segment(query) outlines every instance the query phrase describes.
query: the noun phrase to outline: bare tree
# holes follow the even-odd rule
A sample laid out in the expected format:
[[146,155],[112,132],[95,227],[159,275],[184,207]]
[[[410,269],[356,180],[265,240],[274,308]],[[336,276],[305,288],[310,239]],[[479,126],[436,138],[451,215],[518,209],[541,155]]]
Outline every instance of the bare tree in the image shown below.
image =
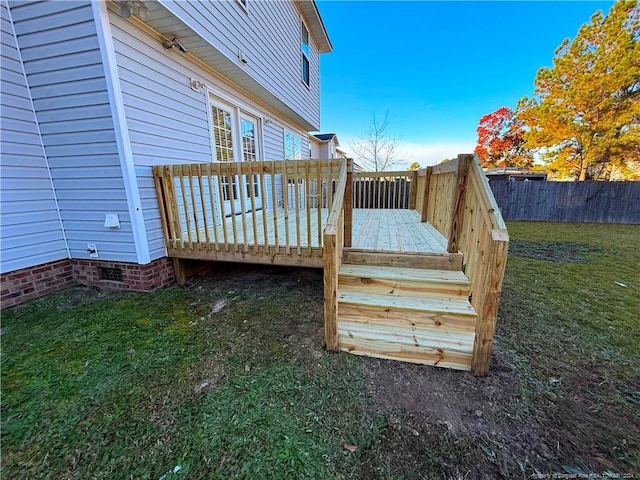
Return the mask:
[[389,124],[387,111],[382,121],[378,119],[373,115],[372,122],[366,134],[359,136],[356,142],[351,145],[356,157],[356,161],[364,170],[377,172],[389,170],[403,160],[399,156],[400,138],[394,135],[389,133],[388,128]]

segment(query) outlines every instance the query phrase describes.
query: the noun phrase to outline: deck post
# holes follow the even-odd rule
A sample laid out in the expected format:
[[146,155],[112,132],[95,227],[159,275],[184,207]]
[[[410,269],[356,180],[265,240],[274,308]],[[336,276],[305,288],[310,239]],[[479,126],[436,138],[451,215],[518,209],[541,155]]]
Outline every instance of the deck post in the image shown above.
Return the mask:
[[464,154],[458,156],[458,162],[456,170],[455,187],[452,200],[451,221],[449,231],[447,252],[454,253],[458,252],[460,245],[460,237],[462,233],[464,214],[467,180],[469,168],[474,159],[474,155]]
[[411,210],[416,210],[417,194],[418,170],[414,170],[411,175],[410,185],[409,198],[409,203],[408,208]]
[[424,187],[424,193],[422,205],[421,222],[424,223],[428,221],[428,212],[429,198],[430,186],[432,174],[433,167],[427,167],[426,169]]
[[326,229],[324,236],[324,269],[323,273],[324,293],[324,334],[326,347],[327,351],[338,351],[337,319],[337,280],[338,276],[336,256],[338,252],[337,243],[337,236],[334,228],[330,226]]
[[502,281],[506,264],[509,239],[507,231],[502,229],[494,229],[491,233],[491,242],[488,249],[487,266],[487,283],[484,295],[480,300],[477,311],[478,316],[476,324],[475,335],[472,357],[471,371],[474,376],[484,376],[488,373],[493,340],[497,317],[497,312],[501,294]]
[[345,189],[344,224],[345,229],[344,234],[344,246],[350,247],[352,243],[352,221],[353,199],[353,159],[346,159],[347,167],[346,171],[347,177]]
[[184,260],[177,258],[172,258],[172,259],[176,281],[177,285],[184,286],[186,283],[186,272],[184,264]]

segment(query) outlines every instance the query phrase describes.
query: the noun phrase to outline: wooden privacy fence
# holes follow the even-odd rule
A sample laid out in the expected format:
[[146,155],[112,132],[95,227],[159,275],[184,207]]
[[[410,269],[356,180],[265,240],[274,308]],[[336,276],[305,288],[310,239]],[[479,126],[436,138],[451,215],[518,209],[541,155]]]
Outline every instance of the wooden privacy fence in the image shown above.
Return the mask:
[[448,252],[462,252],[464,256],[463,268],[471,283],[471,303],[478,315],[476,326],[471,369],[474,375],[486,375],[488,369],[507,254],[509,237],[504,222],[477,157],[473,155],[459,155],[457,159],[418,171],[415,206],[421,214],[422,221],[428,221],[448,239]]
[[503,217],[510,220],[610,223],[640,224],[640,182],[510,182],[492,181],[490,185]]
[[327,160],[215,163],[157,166],[153,169],[168,254],[170,257],[267,263],[272,263],[276,255],[283,257],[278,262],[321,267],[322,262],[323,228],[333,210],[336,186],[342,175],[346,183],[347,160]]

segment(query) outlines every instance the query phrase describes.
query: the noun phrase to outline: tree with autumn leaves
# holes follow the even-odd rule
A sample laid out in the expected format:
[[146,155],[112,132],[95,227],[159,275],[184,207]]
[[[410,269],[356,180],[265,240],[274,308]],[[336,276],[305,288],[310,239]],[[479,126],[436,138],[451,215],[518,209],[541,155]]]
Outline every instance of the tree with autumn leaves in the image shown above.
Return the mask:
[[535,90],[532,98],[525,97],[519,101],[515,114],[505,107],[482,118],[478,128],[479,140],[476,151],[487,165],[520,166],[522,151],[536,151],[545,162],[548,170],[563,175],[573,176],[580,181],[588,179],[608,179],[614,171],[633,177],[632,166],[640,163],[640,18],[637,0],[629,1],[620,0],[613,5],[607,16],[597,11],[588,23],[582,26],[573,41],[565,40],[556,50],[552,68],[543,67],[539,70],[534,83]]
[[505,106],[493,112],[482,117],[477,131],[478,135],[478,144],[475,149],[475,153],[479,156],[482,166],[487,167],[531,167],[533,163],[533,157],[530,151],[526,148],[524,139],[525,131],[521,122],[514,115],[513,111]]

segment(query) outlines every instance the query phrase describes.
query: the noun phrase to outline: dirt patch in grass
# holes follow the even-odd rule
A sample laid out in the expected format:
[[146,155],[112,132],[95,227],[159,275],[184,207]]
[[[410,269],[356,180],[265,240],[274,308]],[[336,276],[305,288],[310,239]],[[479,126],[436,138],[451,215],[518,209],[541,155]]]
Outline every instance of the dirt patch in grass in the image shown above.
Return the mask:
[[511,240],[509,247],[509,254],[521,257],[549,261],[571,263],[587,263],[590,259],[590,254],[601,252],[601,249],[593,245],[569,242],[564,242],[546,241],[534,242],[522,240]]
[[[541,427],[532,417],[527,402],[522,399],[522,387],[508,355],[496,348],[493,358],[490,375],[482,378],[476,378],[465,372],[380,360],[369,360],[363,364],[363,373],[368,382],[368,390],[378,411],[383,412],[389,423],[381,450],[382,455],[390,470],[407,478],[491,478],[521,475],[534,464],[544,464],[550,455]],[[424,472],[425,462],[430,465],[430,474]]]

